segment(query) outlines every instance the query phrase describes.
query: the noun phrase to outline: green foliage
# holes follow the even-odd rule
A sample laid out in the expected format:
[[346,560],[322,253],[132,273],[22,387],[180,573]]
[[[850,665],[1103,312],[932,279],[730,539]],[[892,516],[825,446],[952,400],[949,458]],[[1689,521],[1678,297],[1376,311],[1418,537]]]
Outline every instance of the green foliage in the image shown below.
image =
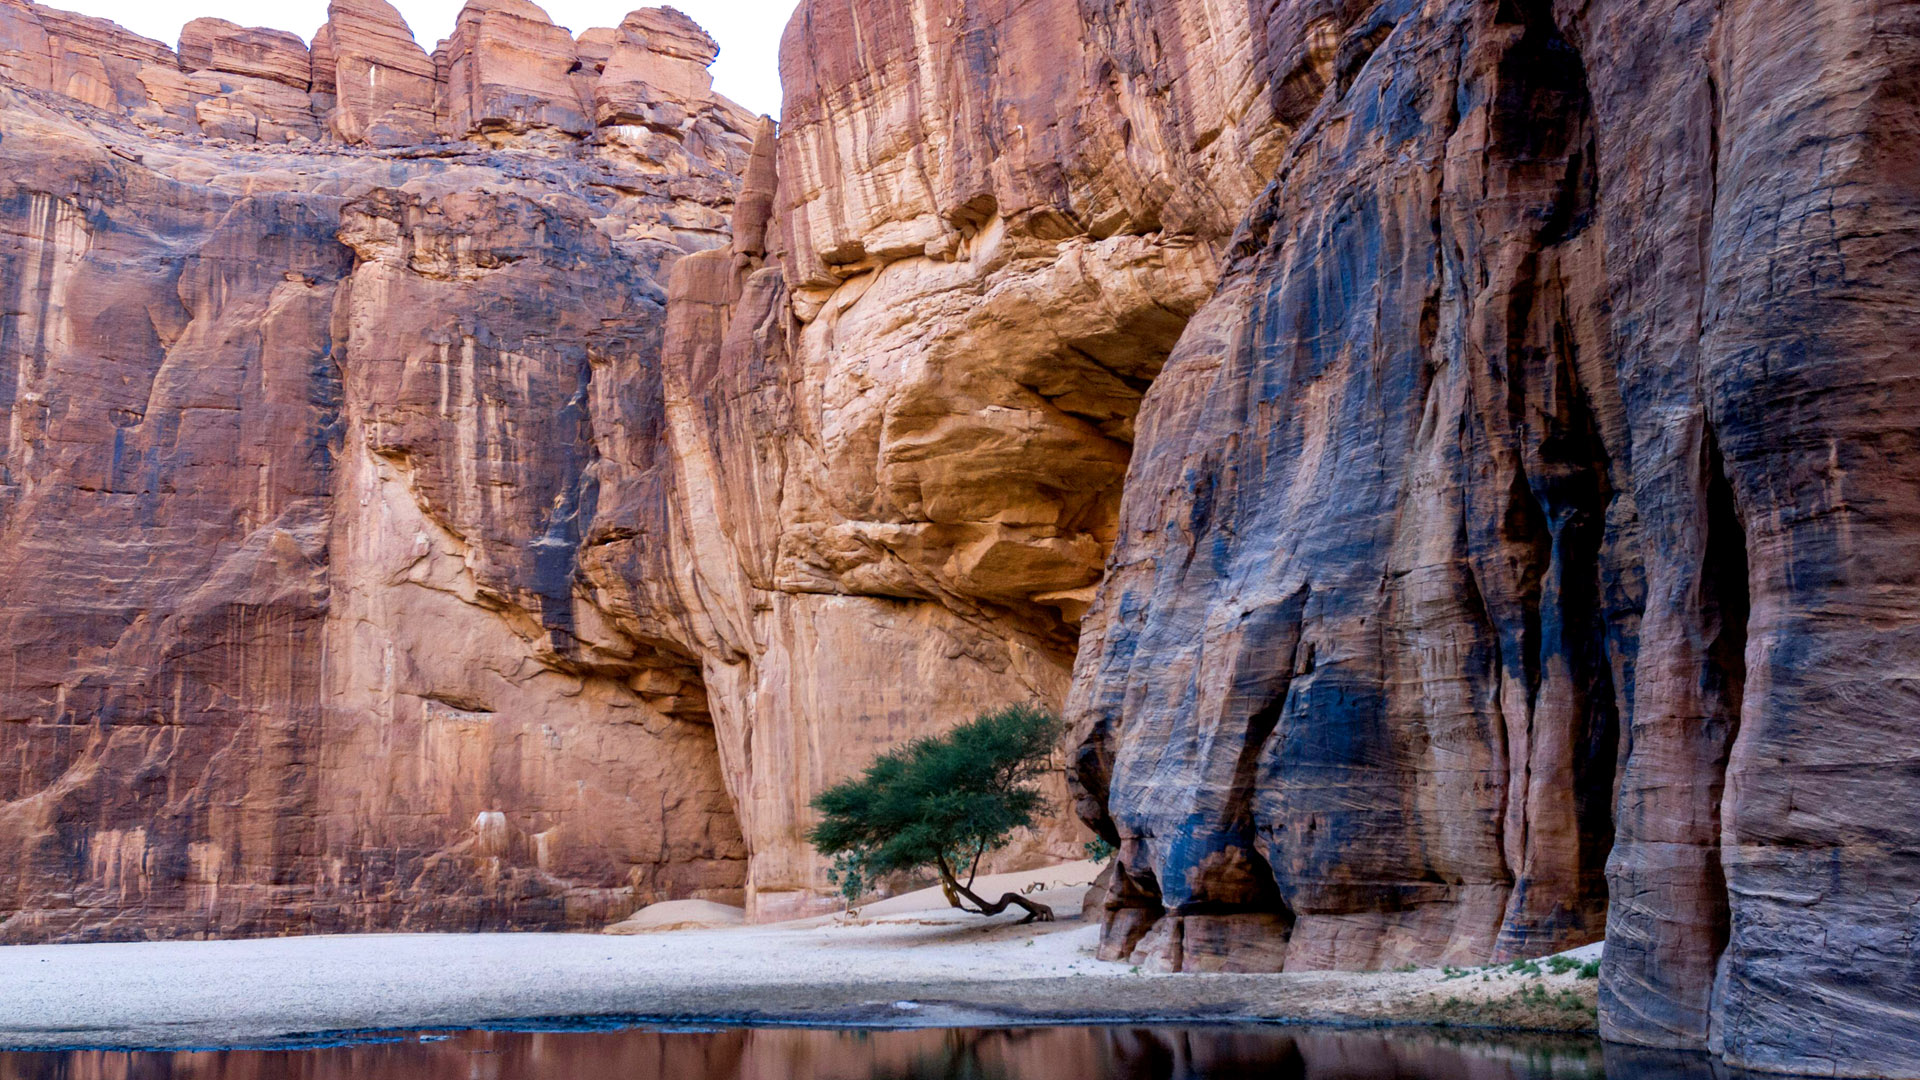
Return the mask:
[[1083,852],[1088,860],[1098,862],[1105,862],[1117,852],[1117,848],[1103,837],[1096,837],[1083,845]]
[[1582,1013],[1590,1011],[1592,1007],[1573,989],[1563,989],[1556,993],[1548,991],[1546,987],[1536,983],[1523,988],[1515,998],[1519,1002],[1526,1005],[1555,1008],[1567,1013]]
[[822,792],[812,803],[822,818],[808,837],[818,850],[834,858],[830,875],[851,904],[879,879],[889,874],[945,864],[964,876],[982,853],[1004,846],[1014,831],[1031,825],[1042,804],[1042,795],[1028,783],[1043,774],[1060,729],[1053,715],[1034,706],[1013,706],[984,714],[939,737],[916,739],[878,757],[858,776]]
[[1597,979],[1600,971],[1600,959],[1583,961],[1560,955],[1547,957],[1543,962],[1547,970],[1556,975],[1572,972],[1580,979]]

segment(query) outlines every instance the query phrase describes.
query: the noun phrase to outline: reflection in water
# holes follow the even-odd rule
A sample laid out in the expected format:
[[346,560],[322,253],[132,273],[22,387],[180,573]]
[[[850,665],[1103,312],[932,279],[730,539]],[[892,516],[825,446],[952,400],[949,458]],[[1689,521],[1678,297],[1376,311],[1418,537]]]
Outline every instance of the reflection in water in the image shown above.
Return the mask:
[[305,1049],[172,1052],[73,1051],[0,1053],[0,1080],[1093,1080],[1110,1077],[1150,1080],[1646,1080],[1726,1080],[1701,1057],[1637,1051],[1626,1054],[1592,1040],[1565,1038],[1477,1039],[1425,1032],[1348,1031],[1270,1027],[1062,1027],[1003,1029],[836,1030],[802,1029],[479,1031],[397,1036],[383,1041]]

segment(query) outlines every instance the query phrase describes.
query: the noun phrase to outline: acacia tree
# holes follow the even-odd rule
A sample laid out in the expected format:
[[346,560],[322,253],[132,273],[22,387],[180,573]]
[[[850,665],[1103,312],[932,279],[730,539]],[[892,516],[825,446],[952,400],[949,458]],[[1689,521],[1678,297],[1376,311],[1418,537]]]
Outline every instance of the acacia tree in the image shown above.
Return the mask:
[[1023,922],[1054,920],[1052,908],[1010,891],[991,904],[971,890],[982,855],[1005,845],[1015,830],[1030,827],[1044,800],[1030,782],[1043,774],[1061,726],[1053,715],[1034,706],[1014,706],[983,714],[941,736],[913,740],[878,757],[859,775],[821,793],[812,803],[822,818],[809,837],[818,850],[834,857],[832,877],[852,904],[885,874],[934,868],[950,903],[961,910],[992,916],[1015,904],[1029,912]]

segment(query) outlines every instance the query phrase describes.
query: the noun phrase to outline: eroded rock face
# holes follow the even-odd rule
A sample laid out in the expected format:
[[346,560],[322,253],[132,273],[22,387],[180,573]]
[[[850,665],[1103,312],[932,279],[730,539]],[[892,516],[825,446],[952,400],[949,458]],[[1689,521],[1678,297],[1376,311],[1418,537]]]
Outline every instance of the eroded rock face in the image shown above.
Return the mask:
[[[704,252],[675,268],[665,393],[691,571],[706,608],[705,675],[751,849],[750,914],[765,920],[833,905],[822,863],[804,842],[810,796],[902,738],[931,733],[1004,702],[1064,700],[1079,622],[1110,546],[1140,396],[1215,280],[1219,251],[1277,144],[1279,127],[1255,81],[1246,9],[1226,3],[1151,22],[1090,23],[1072,2],[941,7],[824,0],[800,5],[782,48],[787,101],[777,147],[764,146],[769,220],[743,216],[761,187],[750,179],[732,253]],[[1009,864],[1076,854],[1084,832],[1060,819],[1005,857]],[[1166,84],[1140,49],[1157,36],[1162,48],[1214,52]],[[604,123],[620,54],[616,49],[602,82]],[[636,14],[622,33],[663,33]]]
[[[1620,429],[1621,407],[1606,376],[1592,207],[1591,126],[1578,58],[1547,21],[1504,23],[1446,10],[1407,14],[1339,96],[1326,96],[1240,238],[1235,267],[1156,385],[1100,618],[1077,704],[1120,837],[1127,871],[1176,918],[1237,912],[1289,920],[1287,968],[1475,962],[1544,952],[1601,936],[1620,698],[1618,636],[1637,599],[1615,553],[1633,542],[1631,506],[1613,498],[1604,436]],[[1475,272],[1454,282],[1444,251]],[[1463,130],[1476,149],[1450,154]]]
[[1191,322],[1146,399],[1109,570],[1084,627],[1070,710],[1082,735],[1075,767],[1083,814],[1122,846],[1102,953],[1187,970],[1265,949],[1286,970],[1484,962],[1608,937],[1601,1024],[1611,1039],[1714,1049],[1736,1064],[1783,1071],[1912,1076],[1920,1067],[1912,1026],[1920,1001],[1902,945],[1914,935],[1910,849],[1920,815],[1882,751],[1900,741],[1898,664],[1913,632],[1906,552],[1915,542],[1901,349],[1909,347],[1916,174],[1887,117],[1911,114],[1917,89],[1912,4],[1280,4],[1269,5],[1268,31],[1302,26],[1332,45],[1274,90],[1306,105],[1277,172],[1235,239],[1219,289]]
[[[118,111],[47,94],[46,83],[0,86],[0,280],[9,291],[0,322],[0,558],[0,619],[13,661],[0,681],[0,939],[19,941],[361,930],[598,927],[654,900],[691,896],[740,903],[747,857],[692,654],[594,606],[576,572],[605,454],[630,453],[595,417],[645,415],[608,370],[657,373],[669,268],[688,252],[723,244],[752,131],[710,108],[684,129],[671,173],[623,148],[528,155],[457,142],[429,156],[341,147],[219,147],[148,122],[154,99]],[[199,22],[184,36],[193,73],[147,61],[141,78],[248,79],[308,99],[264,64],[238,75],[255,32]],[[346,17],[334,20],[336,73],[377,54]],[[59,24],[43,9],[6,9],[13,26]]]
[[436,132],[436,73],[433,61],[416,41],[400,13],[384,0],[332,0],[326,30],[334,106],[327,116],[328,131],[340,141],[381,146],[398,146],[425,141]]
[[385,0],[338,0],[308,46],[293,34],[203,17],[184,25],[177,52],[102,20],[16,0],[0,4],[0,78],[129,117],[144,130],[268,144],[322,140],[392,148],[450,139],[484,141],[505,147],[548,143],[564,146],[600,131],[599,137],[677,173],[692,171],[682,149],[696,161],[733,151],[755,119],[711,89],[712,39],[672,8],[642,8],[619,27],[585,30],[577,41],[529,0],[475,0],[462,9],[454,33],[430,54],[415,41],[403,17]]
[[261,28],[244,28],[222,19],[200,18],[183,25],[179,43],[178,58],[181,69],[188,72],[205,70],[247,75],[283,83],[299,91],[308,91],[311,81],[311,60],[307,46],[296,34]]
[[447,43],[445,127],[462,135],[490,128],[522,133],[531,128],[549,128],[575,137],[591,131],[593,125],[570,74],[580,65],[572,36],[552,24],[543,11],[525,0],[489,0],[463,8],[452,37]]
[[672,129],[678,127],[690,105],[696,107],[712,98],[711,77],[707,69],[719,53],[717,44],[695,22],[673,8],[643,8],[630,13],[617,29],[602,63],[592,100],[598,124]]
[[[1911,1],[997,0],[972,4],[804,0],[782,49],[787,106],[778,134],[711,91],[712,38],[669,8],[571,38],[521,0],[474,3],[430,56],[383,0],[340,0],[305,55],[271,33],[201,21],[174,52],[96,20],[0,0],[5,314],[0,326],[0,613],[16,656],[0,686],[0,866],[0,933],[14,940],[327,928],[587,925],[668,895],[744,900],[760,920],[832,907],[821,861],[804,842],[810,797],[886,748],[1010,701],[1065,705],[1078,816],[1121,848],[1102,895],[1103,955],[1166,971],[1262,971],[1487,962],[1608,938],[1601,1025],[1613,1040],[1714,1049],[1741,1066],[1820,1073],[1920,1076],[1912,955],[1917,807],[1906,774],[1915,492],[1907,359],[1915,342],[1917,19]],[[1008,866],[1074,853],[1085,832],[1062,815],[1001,856]]]

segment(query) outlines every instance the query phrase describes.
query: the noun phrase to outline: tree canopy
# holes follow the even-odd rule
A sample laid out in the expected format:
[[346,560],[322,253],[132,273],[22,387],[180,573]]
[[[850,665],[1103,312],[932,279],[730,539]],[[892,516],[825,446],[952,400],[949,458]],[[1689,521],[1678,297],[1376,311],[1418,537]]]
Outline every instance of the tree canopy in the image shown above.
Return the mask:
[[812,803],[822,818],[809,837],[819,851],[835,857],[833,875],[851,904],[886,875],[925,868],[936,870],[953,906],[994,915],[1013,903],[1029,911],[1028,920],[1053,918],[1050,908],[1011,893],[990,904],[970,892],[981,856],[1006,844],[1014,831],[1031,826],[1045,799],[1030,782],[1043,775],[1061,728],[1056,717],[1039,707],[1018,705],[986,713],[940,736],[915,739],[879,756],[859,775],[824,791]]

